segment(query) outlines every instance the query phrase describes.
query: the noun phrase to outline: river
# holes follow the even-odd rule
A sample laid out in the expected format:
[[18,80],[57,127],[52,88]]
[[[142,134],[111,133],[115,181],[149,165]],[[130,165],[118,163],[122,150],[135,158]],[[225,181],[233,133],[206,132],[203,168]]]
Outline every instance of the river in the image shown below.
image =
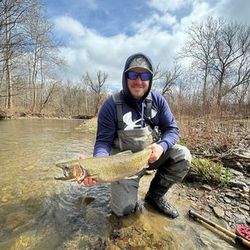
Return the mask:
[[[81,152],[86,156],[91,156],[94,143],[94,135],[80,129],[81,120],[42,120],[38,119],[30,120],[14,120],[0,121],[0,166],[1,170],[0,181],[0,249],[102,249],[117,242],[120,247],[129,243],[132,247],[127,249],[169,249],[235,249],[234,246],[198,224],[190,221],[185,215],[190,204],[186,201],[179,199],[175,202],[182,215],[179,219],[174,221],[160,215],[153,210],[147,207],[129,217],[120,220],[111,216],[109,204],[109,184],[87,187],[73,183],[54,180],[54,176],[58,176],[62,173],[55,167],[55,163],[64,159],[78,158]],[[142,179],[139,198],[142,202],[149,180],[150,176]],[[116,227],[123,236],[113,233],[111,241],[109,239],[111,227]],[[170,199],[176,200],[176,195],[174,191]],[[92,197],[93,202],[89,202],[88,197]]]

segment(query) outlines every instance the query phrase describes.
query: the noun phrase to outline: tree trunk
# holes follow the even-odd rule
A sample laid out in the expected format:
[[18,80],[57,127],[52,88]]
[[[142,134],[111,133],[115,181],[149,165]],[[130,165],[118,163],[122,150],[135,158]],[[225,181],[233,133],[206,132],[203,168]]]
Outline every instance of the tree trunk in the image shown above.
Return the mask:
[[37,100],[37,88],[36,84],[37,76],[37,51],[35,51],[34,56],[32,70],[32,76],[31,80],[32,86],[32,101],[31,112],[34,112],[36,108]]
[[6,65],[6,78],[7,94],[7,98],[6,107],[7,109],[11,109],[13,105],[12,95],[13,95],[12,83],[11,76],[11,68],[9,62],[9,60],[7,60]]
[[208,110],[207,103],[207,84],[208,72],[208,68],[206,64],[206,67],[204,77],[203,87],[202,96],[202,106],[203,114],[206,114]]
[[5,77],[6,83],[6,106],[7,109],[11,109],[12,107],[13,102],[12,98],[13,94],[11,74],[11,49],[10,45],[11,41],[11,31],[9,25],[9,19],[8,12],[6,12],[5,25],[5,48],[4,52],[5,64],[5,71],[6,79]]

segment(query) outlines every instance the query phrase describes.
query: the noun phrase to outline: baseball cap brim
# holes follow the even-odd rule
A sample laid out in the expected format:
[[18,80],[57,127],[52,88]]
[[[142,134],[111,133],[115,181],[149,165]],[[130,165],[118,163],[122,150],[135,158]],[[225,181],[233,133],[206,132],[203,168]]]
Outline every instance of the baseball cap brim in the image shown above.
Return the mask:
[[142,68],[148,71],[152,74],[153,74],[153,72],[150,67],[148,62],[145,58],[140,56],[141,57],[137,57],[133,59],[129,65],[129,67],[124,71],[126,72],[132,69],[137,68]]

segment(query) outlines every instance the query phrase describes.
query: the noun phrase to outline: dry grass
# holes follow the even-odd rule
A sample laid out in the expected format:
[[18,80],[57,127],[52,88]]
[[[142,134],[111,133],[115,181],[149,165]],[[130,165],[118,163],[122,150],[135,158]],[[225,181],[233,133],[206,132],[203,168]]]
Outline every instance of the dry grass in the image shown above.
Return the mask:
[[[190,150],[204,151],[219,152],[224,152],[233,147],[237,147],[242,139],[246,138],[247,135],[249,135],[250,121],[249,119],[241,120],[235,120],[215,119],[208,116],[201,118],[194,118],[186,116],[182,116],[177,122],[180,129],[180,143],[187,146]],[[87,130],[91,133],[95,133],[97,128],[97,118],[95,117],[89,120],[85,120],[81,126],[82,129]]]
[[250,122],[249,119],[241,120],[234,120],[216,119],[209,117],[197,118],[185,117],[181,117],[178,122],[178,125],[180,129],[180,143],[181,143],[194,150],[210,150],[218,152],[222,152],[226,151],[230,148],[238,146],[242,139],[246,137],[249,133]]
[[91,133],[94,134],[96,133],[97,127],[97,117],[95,117],[90,119],[84,120],[85,121],[81,124],[80,128],[84,130],[86,130]]

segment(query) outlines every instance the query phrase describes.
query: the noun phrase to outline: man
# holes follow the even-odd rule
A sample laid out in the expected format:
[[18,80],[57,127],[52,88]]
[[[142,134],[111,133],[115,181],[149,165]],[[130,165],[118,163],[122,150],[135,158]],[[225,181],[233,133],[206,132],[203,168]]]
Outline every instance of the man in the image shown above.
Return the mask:
[[[182,181],[187,173],[191,163],[191,156],[189,151],[186,147],[176,144],[179,132],[173,115],[164,97],[158,93],[151,92],[153,73],[153,68],[150,59],[145,55],[140,52],[129,57],[126,62],[122,78],[122,91],[108,98],[101,108],[98,117],[98,124],[95,147],[93,155],[97,157],[110,155],[113,149],[117,149],[121,151],[127,150],[138,151],[150,145],[151,145],[152,153],[148,160],[150,169],[157,169],[156,174],[152,180],[148,191],[145,198],[145,201],[167,216],[175,218],[179,215],[177,210],[167,202],[164,196],[167,191],[175,182]],[[133,178],[122,180],[111,183],[111,208],[114,213],[119,216],[129,215],[136,209],[139,180],[143,175],[139,174]],[[90,185],[96,183],[94,179],[88,178],[84,180],[84,185]]]

